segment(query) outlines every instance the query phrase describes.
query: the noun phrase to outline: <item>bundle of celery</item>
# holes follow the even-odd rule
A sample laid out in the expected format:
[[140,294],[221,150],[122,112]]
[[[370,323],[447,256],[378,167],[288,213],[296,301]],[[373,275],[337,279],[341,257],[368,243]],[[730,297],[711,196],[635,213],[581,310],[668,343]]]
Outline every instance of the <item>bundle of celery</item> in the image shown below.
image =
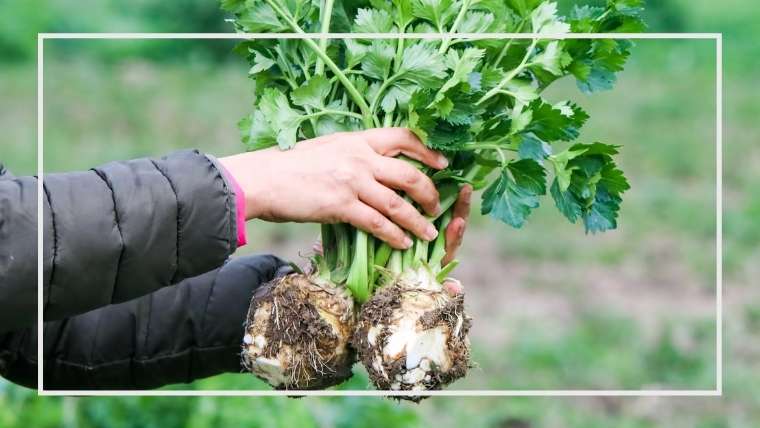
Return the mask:
[[[629,54],[630,43],[624,40],[549,38],[564,32],[641,32],[640,0],[608,0],[604,7],[574,7],[567,17],[559,16],[555,2],[535,0],[344,0],[222,0],[223,7],[234,15],[234,27],[240,32],[298,33],[331,32],[415,34],[424,33],[448,35],[439,39],[309,39],[247,40],[237,47],[251,62],[250,77],[255,80],[254,111],[240,122],[243,141],[251,151],[276,146],[288,151],[301,140],[341,131],[394,126],[410,128],[426,145],[447,155],[449,167],[438,172],[416,165],[432,178],[441,196],[442,214],[432,220],[441,231],[447,226],[460,185],[469,183],[482,192],[482,211],[514,227],[521,227],[547,191],[562,214],[572,223],[580,221],[590,233],[616,228],[622,193],[630,187],[613,159],[618,147],[606,144],[574,142],[588,116],[578,105],[566,100],[550,102],[542,97],[543,91],[557,79],[572,75],[580,90],[587,93],[611,88]],[[376,386],[383,389],[422,390],[438,388],[465,375],[470,363],[468,333],[471,321],[464,312],[462,296],[452,297],[443,291],[441,283],[457,263],[444,265],[444,233],[431,243],[417,239],[409,250],[399,251],[346,224],[322,225],[323,254],[315,256],[313,273],[289,275],[260,290],[252,303],[243,355],[248,367],[275,387],[291,389],[324,388],[347,379],[357,352]],[[534,32],[548,37],[479,39],[461,33]]]

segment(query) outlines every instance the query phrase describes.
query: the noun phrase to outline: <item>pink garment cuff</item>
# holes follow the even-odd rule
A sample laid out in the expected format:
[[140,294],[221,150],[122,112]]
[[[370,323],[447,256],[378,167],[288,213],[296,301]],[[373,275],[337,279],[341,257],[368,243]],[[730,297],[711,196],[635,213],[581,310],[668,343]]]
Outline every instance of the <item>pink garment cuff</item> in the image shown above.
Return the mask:
[[235,194],[236,213],[237,235],[237,246],[240,247],[247,244],[247,236],[245,216],[246,210],[245,194],[235,179],[227,170],[223,168],[225,176],[228,182],[231,186]]

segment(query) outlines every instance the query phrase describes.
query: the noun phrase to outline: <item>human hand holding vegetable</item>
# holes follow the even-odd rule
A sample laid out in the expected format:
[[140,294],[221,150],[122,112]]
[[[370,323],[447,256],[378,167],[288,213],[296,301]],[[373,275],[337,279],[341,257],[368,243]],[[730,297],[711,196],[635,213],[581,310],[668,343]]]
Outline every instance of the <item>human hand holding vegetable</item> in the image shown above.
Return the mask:
[[[274,148],[246,153],[219,159],[222,164],[241,186],[246,196],[246,219],[258,218],[270,221],[287,221],[329,223],[349,223],[376,236],[396,248],[407,249],[412,242],[402,229],[409,231],[420,238],[428,241],[436,238],[437,230],[414,206],[394,190],[401,190],[432,216],[440,210],[437,191],[430,178],[409,163],[393,156],[403,155],[436,169],[446,168],[447,164],[445,157],[427,148],[408,130],[401,128],[383,128],[363,131],[338,133],[300,142],[293,150],[283,151]],[[446,232],[453,237],[452,244],[463,234],[464,219],[454,223]]]
[[[454,259],[458,250],[462,243],[470,212],[473,189],[471,185],[467,184],[462,187],[460,191],[456,202],[453,209],[453,215],[445,230],[445,238],[446,242],[445,251],[445,257],[443,258],[442,265],[446,265]],[[447,292],[452,295],[462,294],[464,291],[462,284],[458,280],[451,278],[447,278],[442,285]],[[317,242],[313,248],[319,255],[323,253],[321,242]]]

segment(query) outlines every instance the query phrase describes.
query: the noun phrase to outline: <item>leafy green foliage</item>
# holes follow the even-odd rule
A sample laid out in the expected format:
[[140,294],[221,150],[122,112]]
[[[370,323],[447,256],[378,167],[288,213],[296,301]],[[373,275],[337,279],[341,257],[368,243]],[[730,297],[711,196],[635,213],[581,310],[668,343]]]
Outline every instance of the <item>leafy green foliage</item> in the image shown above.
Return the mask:
[[599,143],[594,143],[589,145],[577,144],[559,155],[550,157],[557,173],[551,191],[552,195],[559,210],[573,223],[581,216],[587,232],[596,232],[616,228],[622,193],[631,188],[623,174],[614,163],[612,156],[618,153],[616,147]]
[[[552,82],[570,75],[581,91],[588,93],[611,88],[629,55],[631,43],[623,40],[593,39],[473,40],[455,37],[449,40],[389,39],[249,41],[242,50],[252,64],[251,75],[257,82],[254,112],[241,122],[242,138],[251,150],[269,147],[292,148],[297,141],[336,131],[386,126],[410,127],[429,147],[444,152],[457,167],[435,174],[438,184],[470,182],[484,188],[482,211],[514,227],[522,227],[548,190],[560,212],[572,223],[581,218],[588,233],[616,228],[622,195],[630,187],[613,160],[617,147],[600,143],[586,144],[576,142],[589,115],[573,101],[549,101],[541,95]],[[642,31],[640,0],[608,0],[604,7],[575,6],[567,18],[559,14],[556,2],[536,0],[482,1],[439,0],[335,1],[333,11],[319,11],[320,3],[306,0],[225,0],[222,6],[234,15],[236,29],[247,32],[313,32],[336,28],[360,33],[461,32],[529,32],[550,35],[574,31],[595,32]]]
[[325,106],[325,102],[329,94],[332,87],[331,83],[323,76],[319,75],[313,77],[292,92],[291,97],[293,104],[303,107],[322,108]]
[[302,120],[301,116],[297,110],[292,109],[285,95],[276,89],[266,88],[259,103],[259,107],[260,111],[270,126],[275,135],[276,143],[283,149],[287,149],[291,148],[295,145],[298,126]]
[[500,172],[499,176],[486,190],[483,195],[482,214],[489,214],[514,227],[521,228],[532,210],[539,206],[538,196],[546,193],[546,180],[544,168],[533,159],[524,159],[510,163]]

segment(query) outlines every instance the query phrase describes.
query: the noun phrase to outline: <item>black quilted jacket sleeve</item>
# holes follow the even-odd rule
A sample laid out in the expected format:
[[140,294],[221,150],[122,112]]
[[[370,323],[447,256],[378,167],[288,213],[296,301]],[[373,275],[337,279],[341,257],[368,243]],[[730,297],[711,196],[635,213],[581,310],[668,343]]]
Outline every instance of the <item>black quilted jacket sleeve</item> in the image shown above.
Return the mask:
[[44,179],[44,321],[57,320],[110,304],[122,302],[144,295],[157,289],[206,272],[220,266],[236,249],[237,241],[234,193],[227,185],[220,169],[212,159],[195,151],[183,151],[158,159],[144,159],[110,163],[86,172],[47,175]]
[[[231,259],[222,267],[131,301],[105,307],[67,319],[45,323],[43,340],[44,386],[46,390],[71,389],[148,389],[176,383],[185,383],[220,373],[241,372],[240,353],[244,330],[243,326],[251,297],[260,285],[290,271],[290,266],[272,255],[258,255]],[[37,387],[37,334],[35,326],[0,336],[0,374],[12,381],[30,387]]]
[[[234,195],[215,159],[195,151],[181,151],[159,159],[143,159],[110,163],[89,171],[45,175],[43,196],[43,289],[45,377],[52,387],[146,387],[186,380],[220,368],[202,360],[208,349],[220,346],[237,351],[240,341],[228,335],[241,333],[244,310],[221,324],[208,312],[229,297],[247,306],[250,294],[244,296],[229,292],[222,298],[215,289],[233,290],[234,286],[218,287],[219,268],[236,249],[237,237]],[[33,177],[13,178],[0,166],[0,374],[24,384],[36,383],[36,362],[37,268],[37,180]],[[260,260],[262,273],[250,276],[238,290],[245,293],[271,276],[271,269],[283,263],[272,257]],[[154,376],[151,372],[161,360],[175,369],[164,376]],[[237,357],[227,353],[228,369],[237,368]],[[185,354],[182,365],[176,358]]]

